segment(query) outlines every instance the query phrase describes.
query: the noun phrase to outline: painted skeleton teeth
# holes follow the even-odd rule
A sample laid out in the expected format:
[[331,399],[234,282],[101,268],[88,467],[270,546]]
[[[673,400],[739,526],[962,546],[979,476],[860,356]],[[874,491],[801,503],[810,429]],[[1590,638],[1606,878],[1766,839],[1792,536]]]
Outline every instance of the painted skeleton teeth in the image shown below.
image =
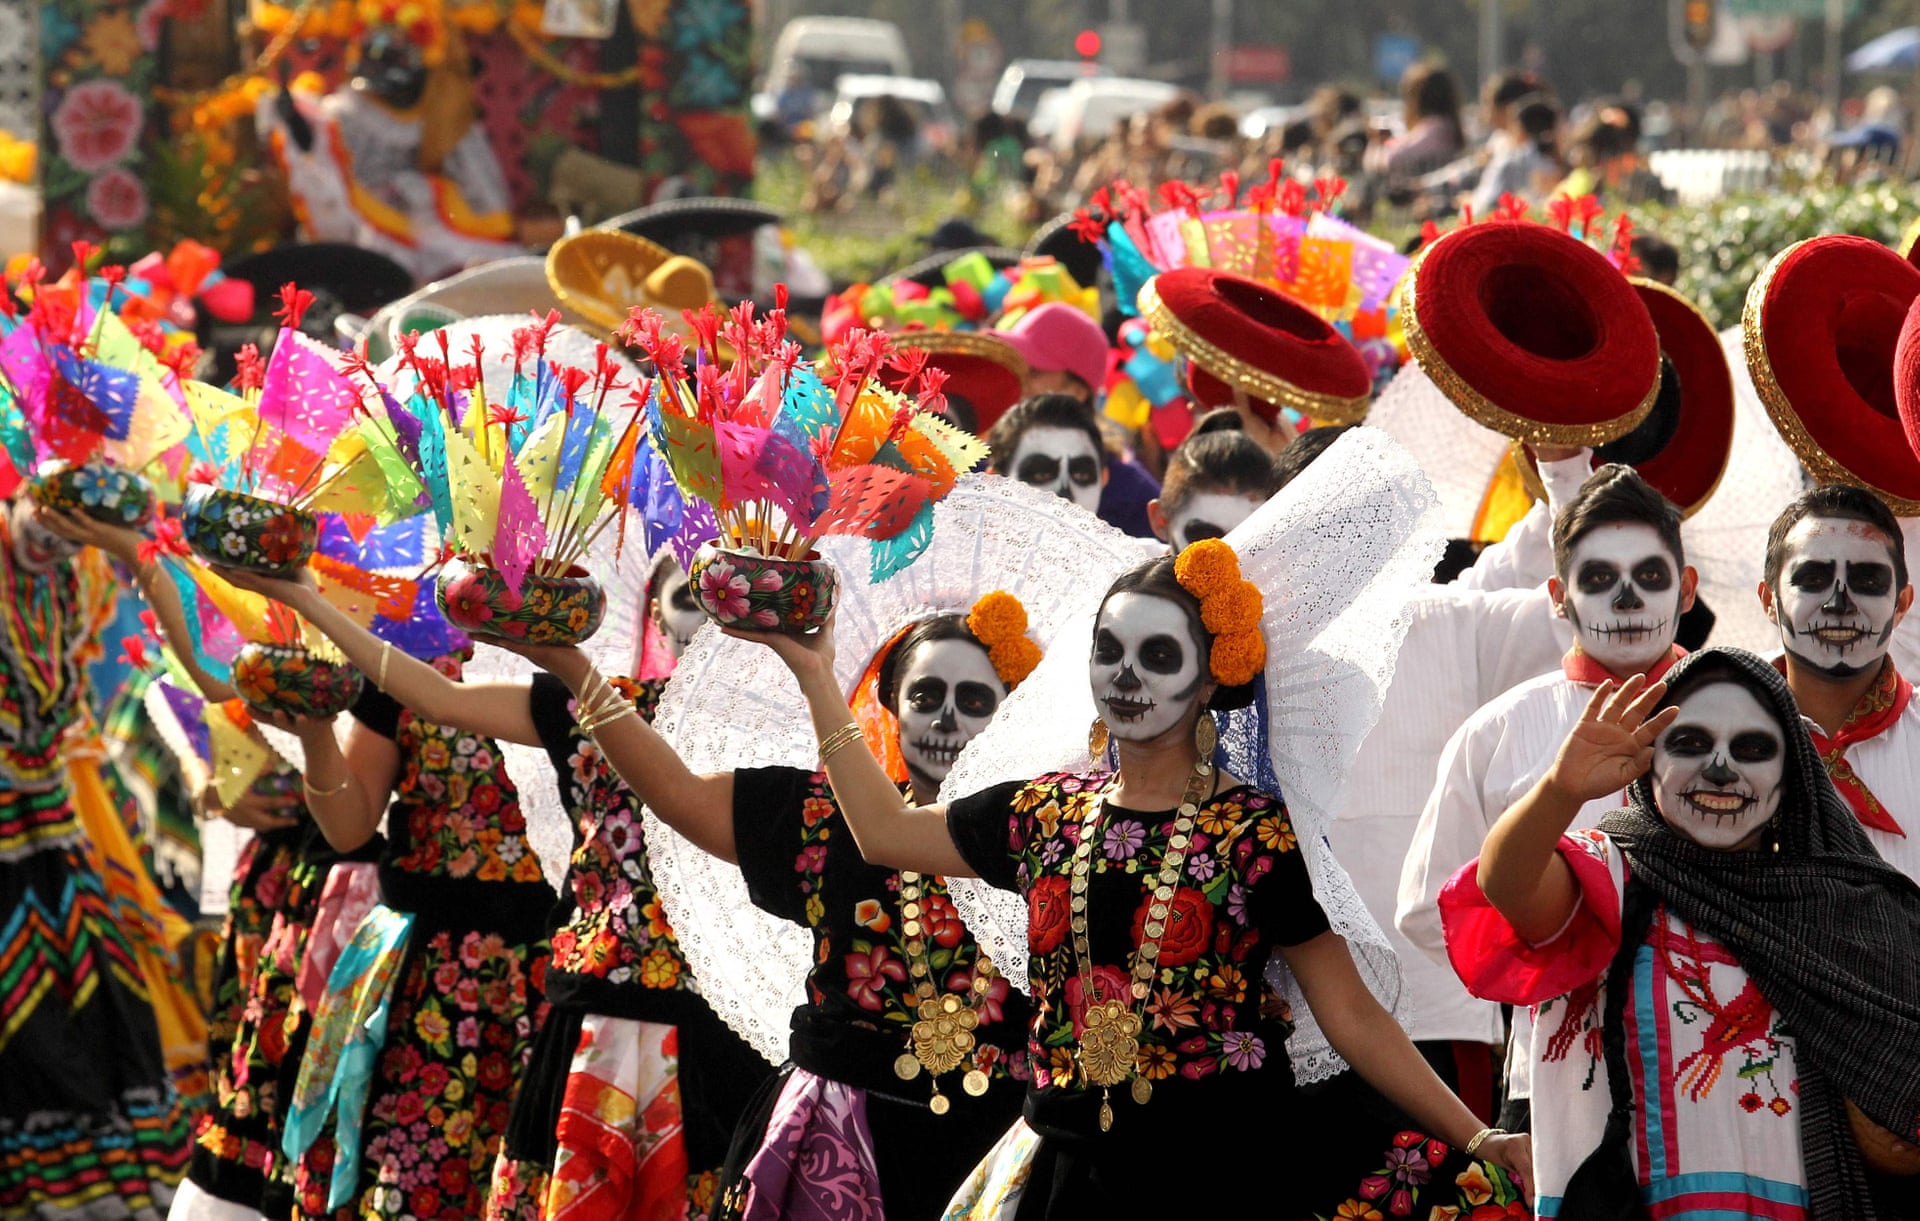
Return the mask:
[[1723,815],[1737,813],[1751,802],[1751,798],[1738,794],[1701,791],[1694,791],[1686,794],[1687,799],[1702,810],[1718,815]]

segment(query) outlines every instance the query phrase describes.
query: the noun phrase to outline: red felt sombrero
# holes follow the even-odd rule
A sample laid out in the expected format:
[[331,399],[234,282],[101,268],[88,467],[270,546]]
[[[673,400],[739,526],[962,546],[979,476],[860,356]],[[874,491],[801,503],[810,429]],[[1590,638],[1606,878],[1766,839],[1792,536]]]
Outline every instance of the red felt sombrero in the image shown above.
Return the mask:
[[[1663,360],[1659,393],[1643,422],[1628,433],[1597,448],[1594,463],[1621,462],[1632,466],[1688,518],[1704,506],[1718,486],[1731,457],[1735,415],[1735,390],[1725,354],[1711,323],[1692,302],[1670,288],[1650,280],[1634,278],[1629,281],[1648,310],[1659,338]],[[1531,490],[1544,499],[1530,452],[1517,443],[1513,446]]]
[[1370,406],[1372,379],[1364,358],[1336,329],[1313,310],[1269,286],[1226,272],[1192,267],[1165,272],[1145,282],[1137,300],[1142,317],[1190,360],[1192,389],[1205,406],[1231,404],[1234,389],[1271,408],[1276,419],[1279,407],[1289,407],[1325,423],[1357,423]]
[[1402,320],[1410,350],[1424,373],[1463,412],[1480,424],[1524,442],[1595,446],[1625,434],[1641,422],[1653,404],[1660,385],[1659,342],[1647,310],[1621,273],[1595,249],[1550,226],[1522,221],[1489,221],[1454,230],[1433,242],[1419,255],[1403,284]]
[[1909,445],[1916,455],[1920,455],[1920,297],[1916,299],[1905,320],[1896,349],[1894,368],[1894,390],[1897,409]]
[[1777,429],[1811,473],[1821,481],[1855,484],[1877,493],[1901,514],[1920,514],[1920,463],[1901,425],[1896,390],[1895,355],[1910,308],[1920,293],[1920,270],[1880,243],[1854,236],[1825,236],[1797,243],[1774,258],[1749,289],[1743,314],[1743,339],[1751,378]]
[[[891,337],[896,348],[925,350],[929,355],[928,364],[948,373],[945,392],[965,398],[975,411],[977,432],[982,436],[1011,407],[1020,400],[1028,370],[1027,361],[1013,345],[995,337],[975,332],[924,331],[899,333]],[[882,373],[893,389],[898,374]]]

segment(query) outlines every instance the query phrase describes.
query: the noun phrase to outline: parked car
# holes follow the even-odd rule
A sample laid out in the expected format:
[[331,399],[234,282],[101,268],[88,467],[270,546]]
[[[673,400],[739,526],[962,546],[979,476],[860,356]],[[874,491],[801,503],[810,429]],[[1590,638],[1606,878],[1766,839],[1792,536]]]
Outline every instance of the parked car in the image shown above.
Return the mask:
[[1064,96],[1056,104],[1058,113],[1048,117],[1050,129],[1046,137],[1060,155],[1069,155],[1081,137],[1101,139],[1112,133],[1117,124],[1136,115],[1154,110],[1175,98],[1181,92],[1174,86],[1154,80],[1112,77],[1077,80],[1060,91]]
[[1098,63],[1068,60],[1017,59],[1007,65],[999,79],[992,96],[991,111],[1002,116],[1024,120],[1030,119],[1041,96],[1050,89],[1068,86],[1080,79],[1110,76],[1110,71]]
[[769,58],[765,92],[774,99],[774,116],[787,128],[824,114],[832,105],[839,78],[848,75],[910,77],[911,63],[900,28],[893,22],[860,18],[834,17],[804,17],[789,21],[776,38]]

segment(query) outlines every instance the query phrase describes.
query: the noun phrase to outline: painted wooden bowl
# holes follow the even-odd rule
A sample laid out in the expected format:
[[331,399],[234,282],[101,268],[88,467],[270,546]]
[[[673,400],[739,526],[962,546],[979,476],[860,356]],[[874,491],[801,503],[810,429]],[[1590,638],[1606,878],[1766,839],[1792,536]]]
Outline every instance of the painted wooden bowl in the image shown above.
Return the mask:
[[264,715],[279,714],[324,720],[347,711],[360,696],[364,680],[360,672],[348,662],[320,657],[297,645],[250,643],[242,648],[232,664],[231,685],[253,712]]
[[151,520],[154,514],[154,492],[149,480],[136,473],[97,459],[77,464],[57,460],[44,464],[29,485],[29,493],[36,504],[50,510],[79,512],[106,524],[137,529]]
[[711,541],[696,552],[688,571],[690,589],[697,604],[719,625],[757,631],[782,631],[801,635],[824,626],[836,603],[838,594],[837,571],[815,551],[798,560],[766,556],[752,550],[724,549]]
[[436,601],[450,624],[469,635],[534,645],[576,646],[591,637],[599,628],[606,613],[606,592],[598,581],[577,565],[563,575],[545,576],[528,572],[517,595],[509,587],[504,575],[481,559],[475,561],[452,560],[442,570],[436,582]]
[[315,549],[319,524],[313,513],[242,493],[201,485],[189,487],[181,509],[182,532],[193,551],[207,563],[281,577],[291,575],[304,565]]

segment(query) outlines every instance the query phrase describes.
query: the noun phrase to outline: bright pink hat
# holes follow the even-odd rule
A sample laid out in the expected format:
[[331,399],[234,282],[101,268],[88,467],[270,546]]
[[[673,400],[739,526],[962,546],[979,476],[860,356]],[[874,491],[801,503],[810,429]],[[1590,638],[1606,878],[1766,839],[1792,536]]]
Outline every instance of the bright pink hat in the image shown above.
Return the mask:
[[1034,370],[1064,371],[1078,377],[1097,393],[1104,387],[1107,376],[1109,352],[1105,333],[1099,323],[1075,306],[1062,302],[1050,302],[1025,313],[1009,328],[995,333],[1015,347]]

